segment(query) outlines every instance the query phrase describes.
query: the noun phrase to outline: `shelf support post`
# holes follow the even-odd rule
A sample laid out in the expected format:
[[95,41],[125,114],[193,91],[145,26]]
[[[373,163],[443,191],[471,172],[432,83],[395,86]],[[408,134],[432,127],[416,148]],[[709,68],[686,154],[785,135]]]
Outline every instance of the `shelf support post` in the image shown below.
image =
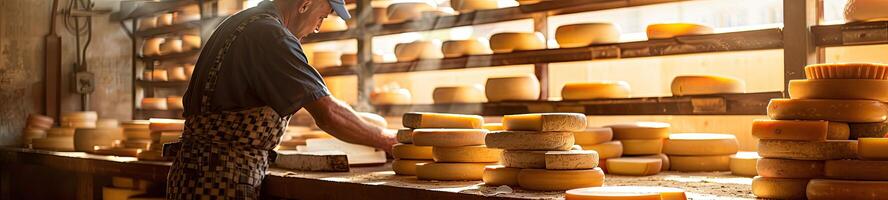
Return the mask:
[[356,65],[357,83],[357,101],[354,108],[358,111],[367,112],[372,112],[373,108],[370,103],[370,95],[374,88],[374,81],[373,74],[375,70],[372,61],[372,36],[367,34],[367,27],[372,11],[371,0],[356,0],[357,15],[356,13],[357,27],[355,31],[357,32],[357,59],[358,65]]
[[784,18],[783,38],[784,44],[784,96],[788,96],[788,84],[791,79],[805,79],[804,68],[807,65],[823,61],[823,50],[816,47],[813,42],[813,35],[810,30],[811,26],[817,25],[822,18],[822,0],[783,0]]
[[[534,72],[540,83],[540,95],[538,100],[544,101],[548,100],[549,94],[549,76],[548,63],[534,63]],[[544,42],[548,45],[549,32],[548,29],[548,13],[538,13],[533,16],[534,31],[542,33],[544,37]]]

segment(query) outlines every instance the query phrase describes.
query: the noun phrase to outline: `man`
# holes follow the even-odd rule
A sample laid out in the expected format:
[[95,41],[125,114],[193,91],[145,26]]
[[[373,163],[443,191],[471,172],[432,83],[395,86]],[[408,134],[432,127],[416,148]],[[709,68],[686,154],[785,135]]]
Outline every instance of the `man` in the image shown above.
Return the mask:
[[260,186],[268,166],[268,154],[278,143],[293,113],[304,108],[311,114],[320,128],[343,141],[371,146],[389,151],[395,142],[392,131],[368,123],[360,118],[348,106],[333,98],[318,72],[308,65],[298,40],[317,31],[323,19],[333,11],[344,19],[350,18],[342,0],[278,0],[262,2],[257,6],[231,16],[219,26],[203,47],[185,97],[185,109],[186,127],[181,140],[181,147],[168,175],[167,199],[257,199]]

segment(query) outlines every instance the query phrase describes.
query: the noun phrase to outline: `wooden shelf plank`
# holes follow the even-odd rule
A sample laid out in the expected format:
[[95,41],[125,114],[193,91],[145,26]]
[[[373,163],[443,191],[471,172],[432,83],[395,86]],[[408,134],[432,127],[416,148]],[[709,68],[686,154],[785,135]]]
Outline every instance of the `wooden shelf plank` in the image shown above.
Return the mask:
[[816,46],[823,47],[851,46],[860,45],[888,44],[888,21],[880,21],[876,22],[871,22],[855,23],[832,25],[818,26],[811,27],[814,37],[814,42]]
[[134,119],[139,119],[160,118],[165,118],[182,119],[183,117],[184,110],[154,110],[136,109],[134,113],[133,114]]
[[136,83],[144,87],[157,87],[168,88],[183,87],[187,87],[189,83],[189,81],[155,81],[137,80]]
[[229,16],[221,16],[219,17],[214,17],[206,19],[184,22],[185,23],[174,24],[169,26],[157,27],[141,31],[137,31],[133,34],[137,37],[149,37],[166,34],[176,33],[180,33],[187,30],[200,28],[202,26],[209,26],[211,27],[220,22]]
[[182,7],[199,3],[199,0],[162,0],[160,1],[147,1],[127,2],[131,4],[135,4],[135,9],[128,13],[116,13],[112,14],[111,20],[118,21],[137,18],[151,16],[161,12],[171,11],[176,9]]

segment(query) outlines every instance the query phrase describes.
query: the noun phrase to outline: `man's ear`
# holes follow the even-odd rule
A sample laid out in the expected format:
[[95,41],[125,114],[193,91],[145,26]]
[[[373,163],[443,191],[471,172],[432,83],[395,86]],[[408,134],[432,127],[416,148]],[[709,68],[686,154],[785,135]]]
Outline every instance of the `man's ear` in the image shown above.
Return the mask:
[[312,4],[312,0],[304,0],[302,4],[299,8],[298,11],[298,12],[303,14],[307,12],[311,6]]

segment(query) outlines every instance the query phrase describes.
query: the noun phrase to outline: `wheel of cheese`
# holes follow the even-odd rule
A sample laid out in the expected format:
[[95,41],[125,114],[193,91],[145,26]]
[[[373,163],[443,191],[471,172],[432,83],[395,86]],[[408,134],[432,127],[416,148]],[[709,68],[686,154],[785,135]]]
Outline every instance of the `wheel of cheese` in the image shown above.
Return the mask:
[[861,159],[868,160],[888,160],[888,138],[858,138],[858,155]]
[[604,143],[612,140],[614,135],[611,128],[588,128],[584,130],[574,132],[575,143],[579,145],[594,145]]
[[392,163],[392,168],[395,174],[397,175],[412,176],[416,176],[416,173],[417,165],[424,164],[433,163],[433,161],[429,160],[409,160],[395,159]]
[[593,187],[602,186],[605,178],[602,170],[598,168],[593,169],[577,170],[557,170],[535,169],[523,169],[519,172],[518,179],[518,183],[522,189],[542,191],[548,191],[567,190],[588,187]]
[[191,78],[195,68],[195,65],[193,64],[184,64],[185,72],[186,76],[190,81],[190,77]]
[[733,175],[742,176],[753,177],[758,175],[757,170],[757,161],[762,158],[755,152],[738,152],[737,154],[730,156],[730,169]]
[[759,176],[771,178],[809,179],[822,177],[824,172],[824,161],[808,160],[774,159],[776,158],[761,158],[757,163],[757,172]]
[[652,139],[662,139],[669,138],[670,132],[670,123],[652,122],[635,122],[637,123],[623,124],[619,124],[603,126],[606,128],[611,128],[614,136],[613,139],[618,140],[629,140]]
[[450,58],[466,56],[475,55],[484,55],[493,53],[491,49],[487,46],[487,41],[481,41],[481,39],[469,39],[465,40],[455,40],[445,41],[442,45],[442,52],[445,58]]
[[439,59],[444,58],[441,48],[439,43],[435,41],[414,41],[416,42],[396,44],[395,48],[395,52],[398,62],[406,62],[418,60],[431,59]]
[[541,33],[537,32],[530,33],[522,32],[507,32],[503,33],[498,33],[491,36],[490,41],[490,46],[494,53],[509,53],[514,51],[531,50],[545,49],[546,45],[544,37]]
[[846,22],[876,21],[884,21],[888,20],[888,14],[882,9],[888,7],[888,2],[877,0],[852,0],[847,2],[845,6],[844,17]]
[[166,55],[183,52],[182,44],[182,40],[180,38],[172,37],[174,38],[169,38],[165,39],[163,43],[160,44],[159,51],[160,49],[159,55]]
[[876,63],[828,63],[824,64],[817,64],[809,65],[805,67],[806,78],[809,80],[830,79],[860,79],[883,80],[888,80],[888,65]]
[[487,79],[485,87],[485,93],[489,102],[514,101],[531,101],[538,100],[540,96],[540,83],[535,75],[525,75],[525,76],[490,78]]
[[313,53],[311,61],[311,66],[317,68],[322,68],[342,65],[340,58],[341,55],[340,52],[332,51],[317,51]]
[[371,100],[372,104],[377,105],[403,105],[412,103],[412,96],[409,90],[401,88],[402,89],[398,89],[387,91],[377,92],[371,95]]
[[745,81],[729,77],[701,75],[697,76],[678,76],[674,78],[671,85],[671,89],[673,96],[699,95],[712,94],[741,93],[746,93],[745,85]]
[[38,129],[31,129],[25,128],[22,132],[22,136],[21,136],[23,147],[28,147],[32,144],[32,140],[35,139],[44,138],[48,137],[46,131]]
[[510,150],[568,150],[572,148],[574,144],[573,134],[570,132],[545,132],[523,131],[500,131],[487,134],[485,141],[486,145],[491,148],[496,148]]
[[792,99],[862,99],[875,100],[884,102],[888,102],[888,92],[873,92],[876,91],[888,91],[888,80],[854,79],[821,79],[819,80],[791,80],[789,83],[789,94]]
[[433,100],[435,104],[455,104],[462,103],[480,103],[485,101],[483,89],[480,85],[475,85],[471,86],[442,87],[436,87],[433,91]]
[[547,0],[516,0],[519,4],[520,5],[527,5],[534,4],[545,1],[549,1]]
[[561,95],[564,100],[588,100],[597,99],[620,98],[626,98],[630,97],[631,90],[628,83],[624,81],[599,81],[596,82],[567,83],[562,89]]
[[[344,53],[340,55],[341,65],[346,66],[357,65],[358,63],[357,54],[351,53]],[[371,62],[383,62],[384,60],[382,55],[373,53],[371,58]]]
[[876,137],[874,138],[884,137],[888,132],[888,121],[884,122],[870,123],[853,123],[849,124],[851,135],[849,139],[869,138]]
[[765,158],[778,158],[802,160],[824,160],[847,159],[857,158],[857,147],[858,145],[856,140],[838,140],[816,141],[799,141],[777,140],[760,140],[758,146],[759,154]]
[[163,38],[150,38],[145,40],[143,44],[142,55],[145,56],[153,56],[160,55],[160,47],[161,43],[164,43],[165,39]]
[[151,17],[147,17],[139,18],[138,23],[139,31],[142,31],[150,29],[157,27],[157,18],[152,16]]
[[189,78],[185,75],[185,71],[183,67],[179,66],[174,66],[176,67],[171,67],[167,68],[167,76],[169,81],[185,81]]
[[688,23],[672,23],[668,24],[652,24],[648,25],[646,31],[648,39],[665,39],[680,36],[696,35],[709,34],[713,33],[713,29],[709,27],[703,25]]
[[178,24],[185,23],[187,22],[200,20],[201,16],[200,9],[200,7],[196,5],[192,5],[190,6],[186,6],[182,8],[183,9],[175,13],[173,19],[173,23]]
[[411,128],[417,129],[422,128],[451,128],[474,129],[481,129],[483,124],[483,117],[476,115],[448,114],[441,113],[410,112],[411,113],[405,113],[402,120],[404,127]]
[[636,176],[646,176],[658,174],[661,170],[662,166],[662,160],[657,158],[622,157],[624,158],[612,158],[608,159],[607,163],[608,173],[611,174],[623,175]]
[[129,140],[150,139],[150,129],[146,128],[124,128],[123,134],[125,139]]
[[102,190],[102,199],[109,200],[126,200],[133,196],[146,193],[146,190],[127,189],[108,187],[103,187]]
[[483,129],[415,129],[414,132],[413,141],[414,145],[419,146],[453,147],[483,145],[485,144],[485,135],[487,135],[487,130]]
[[437,9],[435,7],[426,3],[419,2],[415,3],[397,3],[389,5],[387,9],[387,18],[386,23],[400,23],[408,21],[416,20],[422,18],[423,12],[430,11],[434,11]]
[[653,158],[660,159],[662,164],[661,171],[667,171],[670,169],[671,165],[671,163],[669,157],[665,154],[657,154],[657,155],[637,156],[635,157],[640,158]]
[[831,179],[854,180],[883,181],[888,181],[888,161],[862,160],[826,160],[824,167],[824,177]]
[[122,146],[125,148],[146,150],[150,148],[151,140],[146,140],[142,139],[136,140],[131,140],[127,139],[122,142]]
[[427,160],[432,159],[432,147],[422,146],[416,146],[409,144],[396,144],[392,146],[392,154],[394,158],[399,159]]
[[141,109],[148,110],[166,110],[168,109],[167,100],[166,98],[143,98],[141,102]]
[[155,134],[155,137],[151,140],[158,141],[159,145],[156,146],[161,147],[163,143],[164,144],[176,142],[180,140],[182,133],[182,131],[162,131],[164,132],[159,132],[159,134]]
[[738,141],[734,135],[726,134],[693,133],[684,133],[682,134],[672,134],[665,142],[663,148],[663,153],[671,156],[674,155],[697,156],[712,155],[727,155],[734,154],[738,151],[739,147]]
[[723,171],[730,171],[730,155],[701,156],[677,156],[669,155],[670,162],[670,170],[674,171],[687,172],[700,172]]
[[152,81],[169,81],[168,73],[166,69],[156,69],[152,70]]
[[421,164],[417,165],[416,172],[417,178],[421,180],[457,181],[477,181],[482,179],[486,166],[491,165],[495,165],[495,163],[428,163],[426,164]]
[[98,119],[96,122],[96,128],[118,128],[119,126],[119,121],[115,119]]
[[148,81],[152,81],[153,79],[153,71],[149,69],[145,69],[143,72],[141,79],[142,80]]
[[528,168],[541,169],[546,169],[546,161],[545,157],[547,151],[536,151],[514,150],[505,150],[502,154],[502,160],[501,162],[503,166],[513,168],[520,168],[524,169]]
[[591,169],[598,167],[599,157],[597,151],[585,150],[572,150],[570,151],[549,151],[545,153],[545,168],[552,170],[568,170]]
[[645,186],[605,186],[601,187],[594,187],[575,189],[566,191],[565,200],[686,200],[687,198],[684,190],[676,188]]
[[850,135],[850,130],[847,123],[810,120],[806,121],[800,120],[762,120],[758,119],[753,121],[752,128],[752,135],[758,139],[789,140],[814,141],[835,140],[847,140]]
[[171,110],[183,110],[184,108],[183,98],[180,96],[171,96],[166,98],[166,104],[168,109]]
[[198,35],[194,35],[184,34],[186,35],[182,35],[183,46],[183,50],[185,51],[196,50],[201,48],[201,37]]
[[777,178],[755,177],[752,182],[752,192],[757,198],[776,199],[805,199],[809,179],[791,179]]
[[123,128],[80,128],[75,130],[74,139],[74,146],[76,151],[87,152],[93,152],[96,146],[111,146],[116,140],[120,140],[124,139],[122,134]]
[[561,48],[565,48],[584,47],[595,44],[610,44],[619,42],[620,36],[620,31],[618,27],[611,23],[584,23],[580,24],[562,25],[556,29],[555,38]]
[[495,9],[498,8],[498,4],[497,0],[450,0],[450,4],[453,9],[462,13],[467,13],[479,10]]
[[652,139],[650,140],[621,140],[623,147],[623,155],[651,155],[658,154],[662,153],[664,141],[663,139]]
[[888,198],[888,190],[884,190],[888,187],[888,181],[863,181],[841,180],[819,179],[812,179],[807,185],[807,198],[811,200],[864,199],[884,199]]
[[53,122],[54,124],[54,119],[46,116],[35,114],[29,114],[27,121],[26,127],[41,129],[45,130],[48,129],[52,128]]
[[503,150],[499,149],[488,148],[482,144],[477,146],[449,147],[432,147],[432,156],[435,162],[447,162],[470,163],[489,163],[498,162],[502,159]]
[[94,122],[99,119],[98,118],[98,114],[94,111],[85,111],[81,112],[74,112],[66,113],[61,116],[61,119],[62,123],[69,122],[89,121]]
[[149,119],[149,128],[152,132],[163,131],[180,131],[184,130],[184,124],[185,120],[173,119],[153,118]]
[[529,114],[507,115],[502,118],[505,129],[511,131],[541,131],[545,132],[554,131],[578,131],[586,129],[586,115],[575,113],[540,113],[538,114]]
[[486,123],[483,125],[483,129],[487,129],[489,131],[501,131],[505,130],[505,129],[502,123]]
[[48,130],[47,131],[47,137],[73,137],[75,130],[75,128],[55,127],[57,128],[52,128]]
[[607,142],[599,144],[593,145],[584,145],[581,147],[585,150],[592,150],[596,151],[601,159],[617,158],[622,156],[623,146],[621,141],[610,141],[612,142]]
[[348,25],[346,23],[344,19],[343,21],[340,17],[334,16],[329,16],[323,20],[319,28],[319,32],[327,32],[344,31],[348,29]]
[[508,185],[509,186],[518,186],[518,175],[521,170],[520,168],[511,168],[498,165],[488,166],[486,167],[482,177],[482,181],[487,185],[492,186]]
[[888,117],[888,106],[881,102],[869,100],[837,100],[815,99],[771,99],[768,108],[768,115],[771,119],[784,120],[823,120],[840,122],[859,123],[885,122]]
[[405,128],[401,129],[400,128],[396,134],[396,139],[399,143],[408,144],[412,144],[413,142],[413,129]]
[[165,26],[169,26],[173,24],[174,13],[163,13],[157,16],[157,25],[158,27]]
[[62,151],[64,152],[75,151],[74,144],[74,137],[58,136],[60,137],[56,137],[40,138],[32,139],[31,144],[33,149],[39,149],[55,151]]

